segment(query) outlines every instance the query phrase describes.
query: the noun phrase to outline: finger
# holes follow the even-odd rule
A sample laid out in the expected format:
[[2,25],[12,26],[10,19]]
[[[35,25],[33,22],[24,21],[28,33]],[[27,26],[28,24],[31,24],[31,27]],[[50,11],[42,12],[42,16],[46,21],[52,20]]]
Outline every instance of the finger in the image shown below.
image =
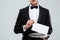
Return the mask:
[[45,36],[39,36],[41,37],[48,38]]
[[27,25],[32,26],[33,24],[33,20],[28,20],[26,24]]
[[34,23],[32,21],[28,21],[27,24],[28,25],[30,26]]
[[34,24],[34,20],[30,20],[33,22]]

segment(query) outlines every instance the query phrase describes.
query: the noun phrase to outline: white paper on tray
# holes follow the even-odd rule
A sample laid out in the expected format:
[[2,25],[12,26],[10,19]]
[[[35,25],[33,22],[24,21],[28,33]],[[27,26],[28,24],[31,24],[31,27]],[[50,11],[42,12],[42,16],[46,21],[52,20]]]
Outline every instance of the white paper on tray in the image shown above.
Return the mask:
[[49,28],[49,27],[38,23],[34,23],[32,29],[30,29],[39,33],[41,33],[47,35]]

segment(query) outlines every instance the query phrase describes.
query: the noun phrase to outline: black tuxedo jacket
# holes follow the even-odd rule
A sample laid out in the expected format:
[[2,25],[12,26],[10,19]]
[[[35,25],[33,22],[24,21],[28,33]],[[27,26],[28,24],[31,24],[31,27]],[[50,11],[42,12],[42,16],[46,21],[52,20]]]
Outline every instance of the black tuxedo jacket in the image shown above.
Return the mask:
[[[23,33],[24,36],[28,36],[28,34],[36,32],[32,30],[31,31],[32,26],[25,31],[24,33],[23,28],[23,24],[24,26],[29,19],[30,21],[29,12],[29,6],[27,6],[27,7],[20,10],[19,11],[19,12],[16,23],[15,24],[14,31],[16,34],[21,33]],[[38,19],[37,23],[45,25],[49,27],[48,35],[49,34],[53,33],[52,32],[51,22],[50,19],[49,10],[40,6],[39,5],[39,10],[40,10]],[[32,13],[32,15],[33,15],[33,14]]]

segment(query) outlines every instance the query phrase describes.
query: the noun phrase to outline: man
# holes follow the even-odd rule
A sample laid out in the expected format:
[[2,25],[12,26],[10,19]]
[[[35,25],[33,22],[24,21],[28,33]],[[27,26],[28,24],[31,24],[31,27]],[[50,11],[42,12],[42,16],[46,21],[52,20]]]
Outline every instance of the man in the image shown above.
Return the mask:
[[[48,35],[50,35],[52,33],[52,29],[51,25],[49,12],[48,9],[42,7],[38,4],[38,0],[28,0],[30,1],[30,5],[25,8],[24,8],[20,10],[19,11],[18,17],[15,25],[14,31],[16,34],[21,33],[23,34],[23,39],[21,40],[45,40],[46,39],[47,40],[49,36],[44,36],[46,35],[38,37],[32,37],[28,35],[31,35],[31,33],[36,33],[35,31],[31,30],[32,26],[35,22],[41,24],[45,25],[49,27]],[[38,34],[39,33],[37,33],[37,34]]]

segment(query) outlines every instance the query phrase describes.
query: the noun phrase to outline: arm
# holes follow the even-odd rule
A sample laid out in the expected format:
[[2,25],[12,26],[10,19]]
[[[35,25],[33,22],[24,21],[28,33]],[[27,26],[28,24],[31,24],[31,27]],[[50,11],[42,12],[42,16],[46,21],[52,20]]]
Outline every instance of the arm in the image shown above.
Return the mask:
[[16,34],[19,33],[23,33],[23,30],[22,23],[23,25],[22,21],[21,17],[22,17],[21,11],[19,11],[19,13],[15,24],[14,31]]
[[[52,29],[50,17],[49,10],[47,10],[47,15],[45,24],[48,26],[49,26],[48,36],[49,35],[52,33]],[[49,39],[49,36],[48,37]]]
[[50,17],[49,10],[47,10],[46,13],[46,18],[45,25],[48,26],[49,26],[48,34],[49,36],[40,36],[40,38],[47,39],[50,37],[51,33],[52,33],[52,29]]

